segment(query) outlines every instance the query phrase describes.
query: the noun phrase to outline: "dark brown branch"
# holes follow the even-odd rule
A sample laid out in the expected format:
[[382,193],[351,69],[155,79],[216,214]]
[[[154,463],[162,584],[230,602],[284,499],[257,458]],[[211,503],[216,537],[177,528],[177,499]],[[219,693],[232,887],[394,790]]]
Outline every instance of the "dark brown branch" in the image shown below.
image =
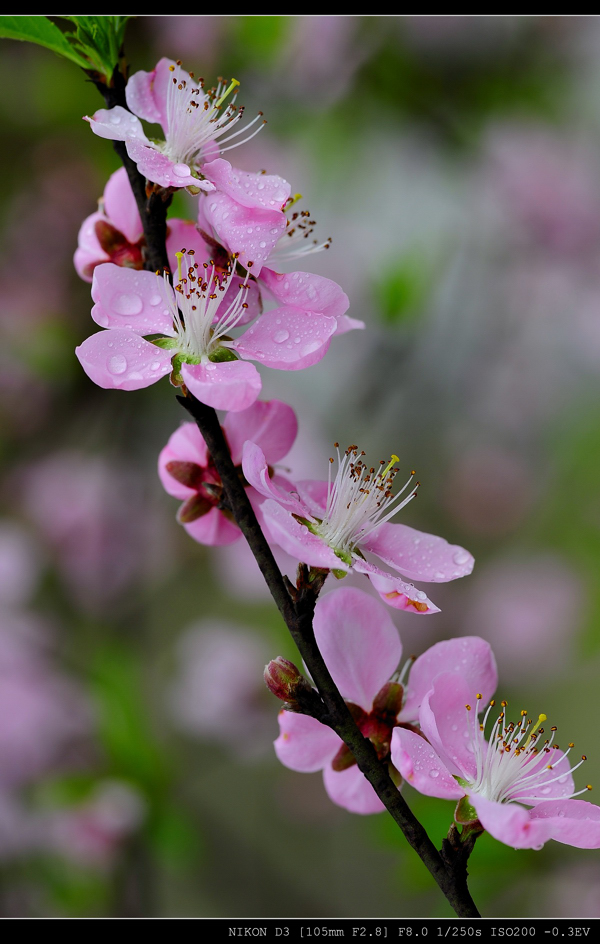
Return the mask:
[[332,728],[350,749],[358,766],[402,831],[406,839],[422,860],[457,914],[464,917],[479,917],[478,912],[469,894],[466,882],[466,860],[448,845],[445,857],[441,856],[412,812],[391,778],[385,765],[380,762],[371,742],[362,735],[350,713],[324,662],[316,642],[312,625],[315,605],[325,574],[311,583],[308,579],[301,580],[294,600],[288,590],[266,539],[263,534],[231,458],[229,449],[214,410],[201,403],[188,392],[187,397],[178,396],[178,400],[194,418],[205,441],[225,490],[230,508],[257,561],[269,588],[302,657],[307,665],[323,701],[325,713],[310,713]]

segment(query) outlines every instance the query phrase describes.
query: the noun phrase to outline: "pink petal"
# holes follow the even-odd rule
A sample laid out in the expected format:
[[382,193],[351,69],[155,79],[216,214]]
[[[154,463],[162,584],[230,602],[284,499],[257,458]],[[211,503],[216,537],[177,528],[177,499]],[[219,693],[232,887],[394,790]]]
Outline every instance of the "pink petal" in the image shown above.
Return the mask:
[[541,818],[533,816],[534,811],[530,811],[515,803],[499,803],[472,793],[468,798],[476,810],[479,820],[487,831],[495,838],[516,849],[523,848],[536,848],[541,846],[552,837],[553,820],[545,821]]
[[282,710],[278,715],[280,734],[274,744],[276,755],[283,764],[293,770],[301,772],[314,772],[321,769],[332,761],[342,744],[340,738],[329,728],[311,717]]
[[444,672],[453,671],[462,676],[465,680],[469,691],[482,694],[484,703],[488,702],[493,695],[497,684],[497,669],[494,655],[488,643],[479,637],[460,637],[436,643],[417,658],[410,670],[410,674],[405,689],[404,703],[399,717],[401,721],[414,721],[418,719],[419,708],[423,699],[432,686],[435,678]]
[[386,573],[367,561],[355,556],[352,566],[357,572],[367,574],[371,582],[383,601],[395,609],[404,610],[421,615],[429,615],[440,611],[423,591],[393,575]]
[[449,799],[459,799],[464,795],[464,791],[450,773],[442,760],[426,740],[414,732],[396,727],[393,732],[391,746],[391,758],[394,765],[408,783],[421,793],[425,795]]
[[297,307],[306,311],[317,312],[328,316],[337,318],[345,314],[349,306],[349,298],[337,283],[330,279],[307,272],[297,271],[286,274],[279,274],[265,267],[261,273],[261,280],[274,297],[285,306]]
[[328,349],[331,337],[335,331],[336,325],[335,319],[293,308],[279,308],[261,316],[232,346],[242,357],[254,360],[272,368],[286,370],[299,370],[313,365],[323,358]]
[[401,524],[384,523],[361,542],[360,546],[380,557],[384,562],[410,579],[414,579],[429,582],[446,582],[471,573],[474,562],[472,555],[462,547],[448,544],[446,540],[437,536],[421,532]]
[[136,140],[141,143],[149,143],[138,118],[129,111],[121,106],[116,106],[111,109],[98,109],[91,118],[86,116],[84,120],[88,121],[93,132],[98,136],[112,140],[117,140],[130,142]]
[[208,194],[201,203],[201,209],[199,213],[199,226],[207,231],[207,222],[219,239],[231,253],[238,253],[241,265],[251,270],[253,275],[258,277],[264,264],[286,228],[286,219],[283,213],[242,206],[223,192]]
[[386,809],[379,799],[373,788],[356,765],[342,771],[334,771],[331,766],[325,767],[323,774],[325,788],[330,799],[335,803],[352,813],[363,815],[378,813]]
[[553,801],[537,805],[534,809],[528,811],[532,822],[542,821],[550,831],[550,838],[554,839],[559,842],[581,848],[600,848],[600,807],[588,802],[575,799]]
[[[476,692],[469,688],[464,678],[456,673],[447,672],[436,677],[433,682],[432,688],[423,699],[419,714],[419,718],[422,731],[440,756],[451,774],[470,780],[474,779],[476,771],[476,763],[473,752],[468,749],[473,739],[474,726],[478,724]],[[468,703],[472,706],[470,712],[465,708]]]
[[172,273],[177,273],[177,259],[175,254],[185,248],[187,251],[194,250],[196,262],[200,265],[209,259],[210,254],[207,246],[194,223],[191,221],[174,218],[168,220],[167,231],[167,252]]
[[185,500],[193,494],[195,490],[184,485],[171,476],[165,467],[170,461],[192,462],[204,469],[208,464],[208,451],[204,440],[195,423],[183,423],[170,437],[167,444],[160,453],[158,463],[158,471],[159,477],[167,493],[181,500]]
[[76,271],[81,278],[88,282],[92,282],[92,275],[87,273],[88,267],[95,266],[108,260],[108,256],[101,247],[95,231],[95,224],[99,221],[106,222],[106,216],[102,213],[96,212],[85,219],[78,233],[78,247],[74,255],[74,263]]
[[183,364],[180,372],[187,387],[200,401],[214,408],[236,412],[247,409],[257,398],[261,389],[261,381],[259,373],[253,365],[235,361],[201,364],[195,365]]
[[364,329],[366,326],[364,322],[344,314],[337,318],[337,328],[335,334],[337,336],[344,334],[352,330],[359,329]]
[[341,570],[347,570],[347,565],[335,555],[334,551],[318,537],[310,532],[306,527],[302,525],[276,501],[269,499],[261,507],[270,538],[295,559],[304,562],[310,566]]
[[317,644],[327,666],[343,697],[370,712],[374,698],[382,686],[387,682],[398,666],[402,653],[402,647],[397,629],[391,619],[388,610],[377,601],[359,589],[341,587],[319,598],[315,610],[313,624]]
[[241,533],[236,524],[231,522],[218,508],[214,508],[206,514],[191,522],[182,525],[191,537],[199,543],[211,546],[221,546],[230,544],[240,539]]
[[167,115],[166,102],[168,83],[173,77],[168,67],[176,63],[163,57],[152,72],[138,71],[129,78],[126,88],[126,98],[128,106],[136,115],[150,122],[161,124],[166,134],[167,128]]
[[328,482],[321,480],[303,480],[296,483],[296,489],[300,498],[303,503],[313,516],[322,519],[325,514],[329,489]]
[[192,186],[204,190],[210,190],[214,187],[210,182],[198,179],[191,174],[191,168],[187,164],[173,161],[149,142],[128,138],[126,143],[128,155],[137,165],[138,169],[147,179],[156,183],[163,187],[175,187],[179,188]]
[[125,235],[129,243],[136,243],[143,234],[142,223],[137,206],[125,168],[121,168],[112,174],[107,183],[104,192],[104,207],[106,215],[115,228]]
[[283,206],[289,198],[291,190],[289,183],[279,176],[245,172],[233,167],[227,160],[220,158],[202,166],[202,174],[214,184],[218,190],[224,193],[242,206],[249,208],[255,208],[272,211],[282,211]]
[[277,503],[288,511],[301,517],[306,517],[306,510],[297,497],[275,483],[269,474],[268,465],[262,449],[254,442],[247,440],[244,444],[242,450],[242,466],[245,478],[260,494],[270,499],[274,499]]
[[298,426],[296,414],[292,408],[280,400],[257,401],[247,410],[242,413],[228,413],[223,425],[231,451],[233,462],[237,464],[241,463],[243,444],[249,440],[255,444],[262,450],[265,460],[270,464],[276,463],[288,453],[296,438]]
[[172,352],[161,349],[130,331],[117,328],[97,333],[89,337],[77,348],[75,352],[86,374],[100,387],[111,389],[135,390],[148,386],[171,372],[171,364]]
[[103,327],[116,328],[125,328],[141,336],[153,334],[173,336],[173,317],[164,298],[173,296],[173,290],[162,278],[151,272],[135,270],[118,266],[112,263],[104,263],[94,268],[92,287],[92,298],[96,304],[92,310],[92,318]]

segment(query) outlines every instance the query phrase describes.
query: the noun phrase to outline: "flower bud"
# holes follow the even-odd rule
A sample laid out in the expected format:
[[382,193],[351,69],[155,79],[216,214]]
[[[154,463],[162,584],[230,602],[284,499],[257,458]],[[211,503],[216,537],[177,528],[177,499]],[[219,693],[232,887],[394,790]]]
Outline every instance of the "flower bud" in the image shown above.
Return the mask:
[[265,667],[264,676],[265,683],[269,689],[276,697],[285,702],[293,709],[297,706],[297,697],[302,692],[311,692],[311,685],[300,672],[295,665],[283,657],[280,656],[273,660]]

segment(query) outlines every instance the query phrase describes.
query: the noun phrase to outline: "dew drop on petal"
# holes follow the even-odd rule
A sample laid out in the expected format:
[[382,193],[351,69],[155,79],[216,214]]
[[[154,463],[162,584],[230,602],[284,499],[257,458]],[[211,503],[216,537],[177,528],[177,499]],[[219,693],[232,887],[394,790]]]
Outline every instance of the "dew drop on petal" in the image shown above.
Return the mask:
[[159,369],[161,365],[160,366],[160,362],[156,361],[154,362],[152,362],[150,366],[152,371],[155,371]]
[[184,163],[176,163],[172,169],[174,176],[182,178],[186,177],[190,175],[190,169],[188,165]]
[[158,295],[153,295],[149,300],[149,304],[154,307],[155,306],[161,303],[162,298]]
[[131,316],[139,314],[143,308],[143,300],[137,293],[123,293],[116,296],[112,299],[112,306],[115,312],[122,315]]
[[567,782],[568,778],[567,774],[563,776],[558,778],[558,783],[561,784]]
[[110,122],[114,125],[118,125],[121,121],[121,116],[117,114],[113,114],[115,115],[110,115]]
[[286,341],[289,337],[289,331],[285,330],[280,330],[276,332],[273,336],[273,340],[277,343],[282,343]]
[[266,242],[264,241],[260,241],[259,243],[259,247],[263,249],[266,247]]
[[442,580],[445,576],[445,575],[441,570],[440,572],[439,570],[435,572],[434,577],[439,580]]
[[451,730],[455,732],[459,729],[458,728],[456,724],[454,724],[451,726]]
[[429,772],[429,776],[434,779],[438,777],[439,775],[439,771],[435,769],[431,769]]
[[464,549],[458,549],[453,555],[453,560],[455,564],[460,565],[465,564],[470,558],[470,554]]
[[107,365],[109,372],[115,375],[119,375],[125,372],[127,368],[127,361],[124,355],[120,354],[114,354],[109,360]]
[[541,793],[545,795],[549,794],[551,792],[551,788],[550,786],[546,786],[541,789],[540,792]]

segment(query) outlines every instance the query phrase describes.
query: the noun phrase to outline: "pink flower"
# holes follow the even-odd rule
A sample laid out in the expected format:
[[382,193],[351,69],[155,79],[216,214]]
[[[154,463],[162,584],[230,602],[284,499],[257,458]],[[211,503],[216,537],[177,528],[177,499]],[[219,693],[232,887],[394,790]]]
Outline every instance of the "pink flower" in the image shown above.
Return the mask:
[[[160,453],[158,465],[160,479],[166,491],[184,502],[179,511],[178,518],[190,536],[202,544],[223,545],[237,541],[242,535],[231,514],[219,509],[222,493],[222,483],[209,454],[204,440],[195,423],[185,423],[171,436],[167,445]],[[223,431],[229,445],[233,463],[239,467],[244,443],[249,437],[261,443],[271,466],[284,457],[292,446],[297,433],[297,421],[294,411],[282,401],[275,400],[266,402],[258,401],[246,410],[238,413],[228,413],[223,424]],[[253,488],[248,487],[249,497],[256,507],[263,499]]]
[[392,607],[422,614],[439,611],[424,592],[366,560],[363,552],[371,552],[406,577],[431,582],[445,582],[471,573],[474,563],[472,555],[461,547],[449,544],[442,538],[420,532],[406,526],[386,523],[416,494],[416,487],[402,500],[402,495],[410,485],[413,475],[396,495],[392,495],[392,485],[398,469],[393,467],[395,455],[386,467],[384,460],[377,471],[365,465],[356,446],[349,447],[341,458],[338,452],[338,472],[333,482],[310,480],[296,483],[294,492],[286,491],[270,479],[265,455],[257,444],[248,441],[243,450],[242,465],[247,481],[267,498],[261,508],[270,537],[291,555],[311,566],[329,569],[342,576],[351,569],[367,575],[382,598]]
[[[394,730],[412,730],[421,703],[437,675],[451,665],[469,684],[492,694],[497,681],[495,662],[489,644],[476,637],[465,637],[438,643],[421,655],[412,666],[407,684],[403,688],[397,671],[403,651],[398,632],[385,607],[362,591],[352,588],[341,588],[320,598],[317,602],[313,624],[318,647],[331,674],[363,734],[371,740],[381,760],[389,759],[390,744]],[[368,814],[384,810],[382,804],[338,736],[329,728],[309,716],[283,711],[279,714],[280,734],[274,745],[279,761],[292,769],[303,772],[323,770],[325,788],[332,801],[354,813]]]
[[[419,713],[421,731],[429,743],[412,731],[397,729],[393,732],[391,753],[393,762],[405,779],[423,794],[462,801],[457,812],[463,822],[477,819],[497,839],[515,848],[540,848],[549,839],[584,848],[600,848],[600,807],[574,798],[588,789],[575,791],[572,773],[585,759],[571,768],[568,759],[573,743],[564,752],[554,743],[556,728],[552,728],[550,737],[542,741],[546,716],[541,713],[535,723],[523,710],[515,722],[508,722],[505,701],[499,713],[494,712],[495,700],[491,701],[482,722],[478,716],[479,707],[488,697],[469,680],[447,672],[437,676],[422,702]],[[489,741],[485,740],[485,731],[490,713],[493,718]]]
[[[129,155],[146,178],[163,187],[189,187],[194,192],[214,189],[214,184],[205,178],[203,164],[218,156],[220,147],[243,132],[237,131],[223,138],[243,116],[243,109],[235,107],[237,80],[233,80],[227,88],[223,82],[205,92],[202,81],[196,82],[192,74],[184,71],[179,64],[163,57],[152,72],[139,71],[129,78],[126,88],[128,110],[120,106],[98,110],[91,118],[85,117],[95,134],[108,139],[124,141]],[[162,125],[165,141],[155,142],[146,136],[139,118]],[[223,112],[221,108],[233,91],[233,96]],[[245,130],[261,118],[260,113]],[[262,125],[240,143],[245,143]]]
[[[75,351],[88,377],[101,387],[131,390],[146,387],[172,371],[176,382],[185,384],[199,400],[215,408],[238,412],[247,409],[257,398],[261,388],[260,375],[255,367],[237,358],[250,359],[280,370],[298,370],[315,364],[324,356],[337,326],[335,318],[319,313],[307,314],[289,306],[283,306],[261,316],[234,341],[229,332],[253,320],[260,310],[256,285],[235,275],[235,261],[223,271],[213,260],[199,264],[190,250],[187,269],[182,272],[180,263],[176,286],[172,288],[166,276],[162,279],[149,272],[139,272],[106,263],[94,269],[92,291],[94,320],[108,330],[92,335]],[[147,335],[161,336],[151,341],[143,339]]]
[[[198,222],[200,230],[210,241],[214,235],[228,253],[237,254],[240,263],[247,268],[278,304],[298,309],[309,315],[317,312],[337,319],[336,335],[357,328],[364,328],[364,322],[349,317],[345,314],[349,306],[348,297],[334,280],[303,271],[281,274],[266,266],[266,262],[279,262],[329,248],[330,239],[320,244],[310,240],[315,222],[307,211],[286,214],[283,209],[286,203],[291,207],[295,200],[289,200],[290,186],[280,178],[237,171],[225,160],[216,160],[204,168],[218,188],[206,196],[200,201]],[[271,205],[276,202],[271,196],[274,191],[283,202],[277,209],[269,206],[265,195],[269,196]],[[286,187],[276,185],[278,180]]]
[[[78,236],[78,247],[74,256],[75,268],[82,279],[91,282],[94,268],[101,263],[111,262],[119,266],[140,270],[144,268],[144,257],[145,241],[142,224],[125,168],[120,168],[108,179],[98,211],[87,217],[81,226]],[[176,251],[183,245],[201,254],[205,251],[204,244],[194,223],[172,218],[167,227],[167,252],[172,269],[177,270]]]

